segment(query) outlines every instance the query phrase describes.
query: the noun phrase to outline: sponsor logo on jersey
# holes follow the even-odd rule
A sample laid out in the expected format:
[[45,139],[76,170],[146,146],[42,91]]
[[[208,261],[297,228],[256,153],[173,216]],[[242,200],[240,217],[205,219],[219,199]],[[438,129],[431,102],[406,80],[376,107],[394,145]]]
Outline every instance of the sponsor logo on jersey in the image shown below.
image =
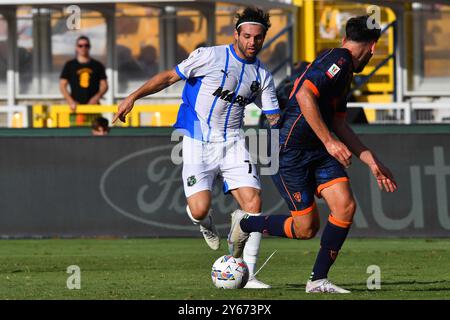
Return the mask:
[[[223,90],[223,86],[216,89],[216,90],[213,94],[213,96],[217,96],[221,99],[228,102],[233,102],[233,100],[235,96],[235,92],[233,91],[227,90]],[[243,107],[247,105],[251,102],[250,99],[237,95],[234,101],[234,103],[236,103]]]
[[326,74],[330,79],[334,77],[341,69],[335,64],[333,64],[328,70],[326,73]]

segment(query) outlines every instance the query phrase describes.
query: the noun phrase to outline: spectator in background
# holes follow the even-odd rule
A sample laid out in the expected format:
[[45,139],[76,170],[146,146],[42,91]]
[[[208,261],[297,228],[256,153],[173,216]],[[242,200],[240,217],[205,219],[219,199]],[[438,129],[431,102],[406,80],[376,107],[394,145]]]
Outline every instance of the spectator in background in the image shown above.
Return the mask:
[[118,81],[118,88],[120,93],[128,93],[128,88],[131,81],[139,79],[145,78],[144,72],[140,64],[133,55],[132,51],[129,47],[121,45],[117,45],[116,48],[118,67],[119,78]]
[[[295,81],[307,68],[310,62],[305,61],[302,61],[294,63],[293,68],[292,75],[287,77],[280,82],[276,88],[276,96],[279,104],[281,115],[282,117],[283,112],[287,105],[289,100],[290,94],[294,86]],[[262,113],[259,120],[259,128],[269,128],[269,126],[266,118]]]
[[33,90],[32,86],[33,76],[33,48],[29,49],[22,47],[17,47],[17,55],[19,64],[18,67],[19,71],[20,93],[28,93]]
[[288,57],[288,50],[287,43],[283,41],[279,41],[281,42],[277,42],[270,54],[269,58],[266,63],[266,65],[273,73],[276,68],[280,67],[280,64],[284,62]]
[[157,59],[157,52],[156,48],[151,45],[147,45],[147,46],[142,47],[138,58],[138,62],[143,72],[143,77],[148,78],[152,77],[153,76],[159,72],[159,67]]
[[[108,89],[107,79],[105,69],[102,63],[90,57],[89,51],[90,49],[90,42],[88,37],[84,36],[80,36],[76,42],[76,57],[65,64],[60,77],[60,90],[71,109],[74,113],[78,104],[99,104],[99,101]],[[67,89],[67,85],[70,85],[70,94]]]
[[109,122],[106,118],[100,117],[98,117],[93,120],[91,125],[92,131],[91,131],[93,136],[105,136],[109,134],[110,130],[109,126]]
[[189,52],[187,51],[186,50],[181,44],[177,43],[176,52],[176,62],[179,63],[184,60],[189,56]]
[[202,47],[206,47],[209,45],[205,42],[200,42],[200,43],[196,45],[195,49],[197,49]]

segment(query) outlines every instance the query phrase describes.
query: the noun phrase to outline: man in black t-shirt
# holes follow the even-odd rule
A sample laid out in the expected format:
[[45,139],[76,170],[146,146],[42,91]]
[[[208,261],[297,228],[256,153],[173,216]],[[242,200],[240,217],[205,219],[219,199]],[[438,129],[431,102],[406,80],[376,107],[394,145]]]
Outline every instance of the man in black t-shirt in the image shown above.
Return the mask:
[[[105,68],[101,62],[91,58],[89,53],[90,47],[90,40],[85,36],[80,36],[76,42],[76,58],[69,61],[65,64],[60,77],[60,89],[65,99],[69,105],[72,111],[75,111],[77,104],[99,104],[99,101],[108,89],[107,79],[105,71]],[[70,87],[70,94],[67,88],[68,83]]]

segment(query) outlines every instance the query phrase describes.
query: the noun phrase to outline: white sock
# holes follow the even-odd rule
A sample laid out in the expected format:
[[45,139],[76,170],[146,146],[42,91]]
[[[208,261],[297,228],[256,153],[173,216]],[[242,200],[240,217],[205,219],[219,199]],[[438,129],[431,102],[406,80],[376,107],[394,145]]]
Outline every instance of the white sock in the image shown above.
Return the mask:
[[249,237],[245,245],[243,253],[243,258],[246,263],[247,263],[249,270],[249,278],[252,278],[256,270],[256,264],[258,259],[260,242],[262,237],[262,233],[256,232],[252,232]]
[[206,228],[210,228],[211,224],[211,221],[210,216],[212,213],[212,207],[209,211],[205,218],[201,220],[196,219],[193,217],[191,212],[189,206],[186,206],[186,210],[189,218],[190,218],[194,225],[199,225],[199,224],[205,227]]

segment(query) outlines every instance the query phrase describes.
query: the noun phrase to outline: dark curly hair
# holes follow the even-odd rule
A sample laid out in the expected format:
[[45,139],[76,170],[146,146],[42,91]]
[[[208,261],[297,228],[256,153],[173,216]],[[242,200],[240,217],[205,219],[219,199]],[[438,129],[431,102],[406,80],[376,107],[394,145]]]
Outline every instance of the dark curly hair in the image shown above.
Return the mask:
[[364,42],[377,41],[380,37],[381,33],[381,29],[378,27],[369,28],[368,23],[370,16],[368,15],[364,15],[362,16],[354,17],[348,20],[346,27],[346,38],[353,41],[358,42]]
[[239,28],[238,30],[238,26],[242,23],[247,22],[254,22],[262,24],[264,27],[266,32],[271,26],[269,13],[264,11],[261,9],[257,7],[246,7],[243,12],[239,14],[240,13],[236,14],[236,17],[237,21],[235,27],[239,34],[240,32]]
[[109,131],[109,121],[105,118],[101,117],[97,117],[92,121],[91,126],[92,129],[97,130],[98,130],[101,126],[104,130]]

